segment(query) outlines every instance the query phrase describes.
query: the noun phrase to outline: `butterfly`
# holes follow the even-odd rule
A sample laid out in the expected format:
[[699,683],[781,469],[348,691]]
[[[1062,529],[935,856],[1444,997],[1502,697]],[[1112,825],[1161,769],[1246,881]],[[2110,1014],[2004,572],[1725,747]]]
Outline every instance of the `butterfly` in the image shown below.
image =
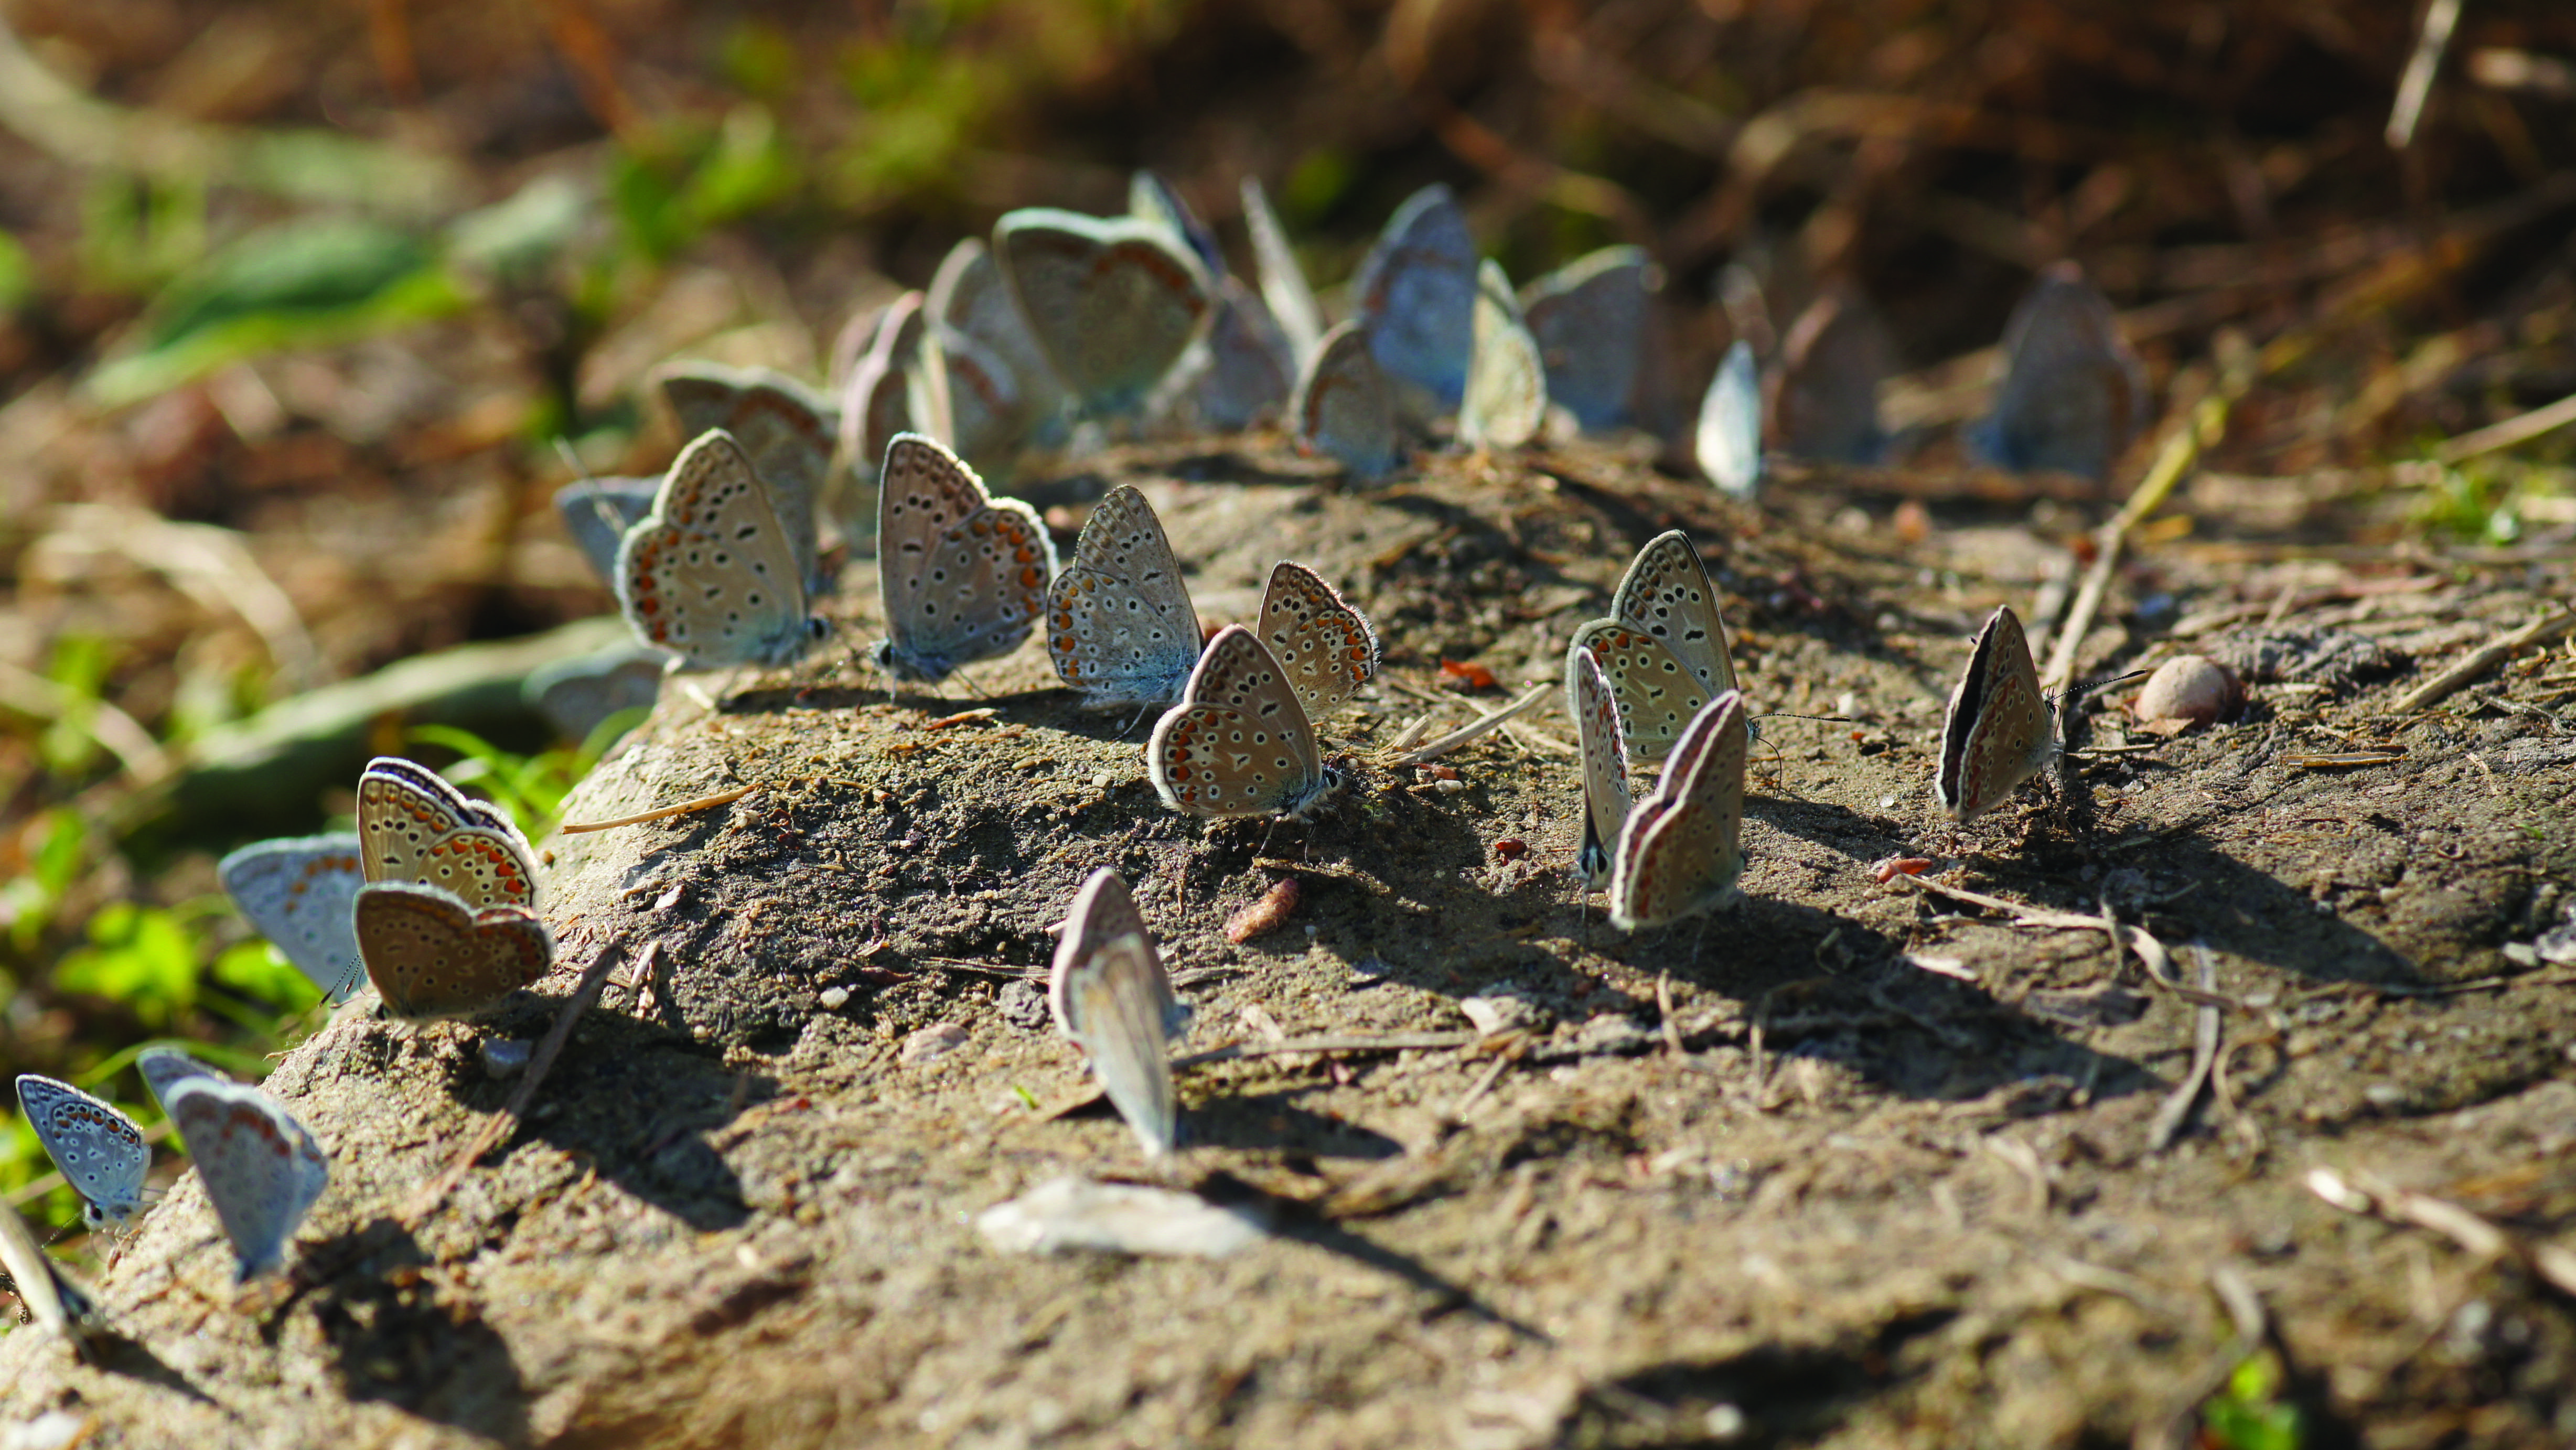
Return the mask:
[[346,1000],[363,984],[364,974],[349,919],[355,894],[365,881],[360,837],[353,832],[263,841],[231,852],[218,863],[219,881],[245,919],[335,1005]]
[[1287,341],[1292,367],[1312,355],[1323,333],[1321,314],[1312,290],[1288,240],[1287,235],[1258,178],[1246,176],[1240,187],[1245,221],[1254,252],[1262,300]]
[[357,809],[361,869],[368,882],[418,882],[450,891],[472,906],[536,907],[535,859],[525,839],[504,810],[466,796],[429,768],[399,757],[377,757],[362,770]]
[[565,741],[605,747],[590,738],[610,721],[653,708],[666,673],[660,655],[632,644],[551,663],[531,673],[522,686],[522,701],[538,711]]
[[1730,496],[1749,499],[1756,493],[1762,470],[1761,393],[1758,372],[1751,346],[1740,339],[1730,348],[1703,397],[1695,434],[1696,458],[1703,473]]
[[1632,562],[1615,591],[1611,615],[1585,624],[1575,634],[1571,648],[1592,653],[1614,691],[1629,755],[1642,761],[1663,758],[1687,723],[1712,696],[1737,686],[1717,593],[1697,553],[1682,530],[1672,530],[1648,542]]
[[1275,564],[1264,593],[1258,627],[1261,640],[1310,719],[1345,700],[1376,673],[1380,659],[1379,643],[1367,619],[1319,576],[1304,566],[1284,559]]
[[1463,395],[1458,432],[1460,442],[1471,449],[1514,449],[1527,442],[1544,423],[1548,404],[1545,369],[1538,346],[1523,319],[1520,306],[1500,265],[1488,258],[1480,266],[1473,315],[1471,363]]
[[671,653],[690,668],[790,663],[829,631],[825,622],[808,616],[804,575],[764,479],[731,434],[718,429],[698,436],[680,455],[663,479],[651,513],[628,530],[618,558],[617,591],[623,614],[642,642]]
[[879,529],[880,586],[889,637],[877,645],[873,656],[879,667],[895,678],[936,682],[966,663],[1008,653],[1020,645],[1043,616],[1056,563],[1053,543],[1034,509],[1018,500],[991,498],[976,474],[944,446],[920,435],[904,434],[890,445],[881,474]]
[[924,336],[932,322],[923,293],[907,291],[877,314],[842,387],[839,442],[855,468],[872,474],[894,436],[918,427],[911,407],[915,368]]
[[1548,401],[1566,408],[1584,431],[1602,431],[1626,420],[1644,357],[1649,299],[1660,287],[1660,276],[1643,249],[1632,246],[1612,246],[1595,251],[1527,285],[1520,296],[1525,324],[1537,344],[1544,366]]
[[223,1074],[178,1048],[166,1046],[145,1048],[137,1057],[136,1066],[153,1096],[167,1114],[171,1091],[179,1081],[194,1077],[210,1077],[230,1082]]
[[1998,607],[1978,633],[1967,666],[1950,699],[1945,716],[1935,796],[1955,821],[1964,822],[2001,804],[2022,783],[2055,759],[2061,740],[2017,614],[2007,605]]
[[1293,356],[1287,341],[1261,301],[1237,278],[1227,275],[1219,280],[1217,312],[1204,341],[1202,365],[1191,380],[1188,397],[1197,421],[1202,427],[1222,431],[1240,431],[1281,407],[1290,397],[1295,376]]
[[1583,830],[1576,863],[1588,886],[1604,885],[1611,875],[1613,850],[1632,805],[1617,697],[1597,658],[1579,645],[1569,649],[1566,662],[1567,710],[1575,723],[1583,785]]
[[661,393],[686,438],[695,439],[712,430],[723,430],[735,440],[766,487],[770,506],[785,531],[800,582],[809,594],[827,593],[833,580],[818,560],[816,516],[840,427],[837,405],[804,384],[769,370],[727,368],[703,362],[669,365],[657,374]]
[[[943,261],[929,288],[925,305],[931,320],[970,338],[1010,380],[1017,411],[1009,421],[1014,430],[1013,452],[1024,443],[1050,444],[1062,439],[1066,392],[989,249],[979,239],[960,239]],[[987,461],[971,453],[964,456],[981,468]]]
[[649,513],[661,481],[658,477],[583,478],[556,490],[554,504],[570,536],[603,583],[613,588],[617,575],[616,558],[626,530]]
[[554,946],[549,930],[533,910],[509,905],[476,906],[440,887],[410,882],[381,882],[360,889],[353,908],[353,927],[371,984],[376,988],[387,1016],[410,1020],[470,1015],[498,1004],[513,992],[542,979],[552,967]]
[[2103,481],[2145,415],[2147,396],[2144,369],[2121,335],[2111,304],[2072,261],[2050,266],[2016,308],[2001,342],[2007,369],[1991,415],[1969,430],[1970,449],[1997,466],[2019,472],[2054,470]]
[[1047,595],[1047,649],[1061,679],[1084,694],[1084,708],[1102,709],[1129,704],[1161,704],[1172,700],[1185,684],[1201,650],[1201,629],[1164,530],[1150,503],[1133,486],[1121,485],[1104,497],[1082,529],[1071,565],[1054,578]]
[[1882,321],[1855,292],[1835,288],[1818,297],[1794,322],[1781,345],[1781,371],[1773,418],[1780,452],[1799,457],[1857,464],[1877,463],[1884,456],[1888,439],[1879,417],[1877,394],[1881,382],[1894,371],[1894,345]]
[[1631,809],[1619,835],[1607,893],[1613,926],[1631,932],[1733,904],[1743,864],[1740,840],[1749,731],[1741,693],[1727,689],[1701,708],[1684,730],[1655,786]]
[[124,1227],[142,1210],[152,1155],[137,1125],[122,1110],[69,1084],[36,1074],[21,1074],[15,1082],[24,1117],[64,1177],[82,1197],[84,1222],[93,1230]]
[[104,1315],[93,1294],[63,1266],[46,1253],[16,1210],[0,1199],[0,1266],[16,1299],[39,1328],[68,1340],[82,1360],[96,1361],[104,1352],[107,1329]]
[[1214,308],[1213,286],[1202,264],[1159,223],[1133,218],[1100,219],[1045,207],[1007,212],[995,226],[993,249],[1026,321],[1058,378],[1088,415],[1104,416],[1135,411],[1203,330]]
[[1342,463],[1353,476],[1367,481],[1385,476],[1401,464],[1392,391],[1372,352],[1365,332],[1356,322],[1343,322],[1326,333],[1309,360],[1289,406],[1296,440],[1302,452],[1327,455]]
[[1148,775],[1167,806],[1184,814],[1220,818],[1276,815],[1302,820],[1339,789],[1340,776],[1323,765],[1309,717],[1280,665],[1260,638],[1240,624],[1220,630],[1193,670],[1180,702],[1159,719],[1147,746]]
[[327,1185],[327,1157],[310,1132],[267,1092],[209,1074],[185,1077],[170,1085],[164,1104],[185,1145],[237,1260],[237,1282],[246,1282],[279,1269],[286,1244]]
[[1054,956],[1049,987],[1049,1003],[1058,1029],[1084,1051],[1097,1078],[1149,1157],[1166,1154],[1174,1147],[1178,1127],[1167,1044],[1185,1029],[1191,1010],[1177,999],[1148,930],[1121,876],[1103,867],[1092,874],[1075,897]]
[[1132,173],[1129,191],[1129,216],[1157,223],[1188,250],[1211,280],[1224,277],[1228,268],[1214,234],[1167,179],[1147,168]]
[[1363,324],[1372,354],[1396,391],[1399,407],[1423,420],[1456,412],[1462,399],[1473,345],[1473,313],[1478,287],[1478,256],[1465,219],[1447,186],[1435,183],[1414,193],[1395,212],[1359,268],[1353,286],[1356,319]]

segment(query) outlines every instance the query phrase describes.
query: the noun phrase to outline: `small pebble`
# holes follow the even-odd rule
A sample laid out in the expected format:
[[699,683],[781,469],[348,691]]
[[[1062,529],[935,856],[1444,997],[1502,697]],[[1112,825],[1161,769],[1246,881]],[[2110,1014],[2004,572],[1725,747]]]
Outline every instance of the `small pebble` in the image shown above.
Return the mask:
[[926,1063],[967,1043],[968,1035],[964,1029],[954,1024],[943,1023],[915,1031],[905,1039],[899,1054],[900,1060],[907,1065]]
[[2244,686],[2228,667],[2204,655],[2184,655],[2168,661],[2157,669],[2131,705],[2132,716],[2148,724],[2177,721],[2202,726],[2233,717],[2244,701]]
[[526,1040],[486,1038],[479,1044],[479,1053],[485,1070],[492,1078],[505,1078],[515,1075],[526,1067],[532,1055],[532,1044]]
[[998,1009],[1005,1022],[1016,1029],[1024,1031],[1041,1031],[1047,1026],[1051,1015],[1045,988],[1035,980],[1013,980],[1004,986],[998,998]]
[[2539,966],[2541,960],[2540,953],[2534,945],[2526,943],[2509,943],[2502,948],[2502,953],[2507,960],[2518,966],[2527,968]]
[[838,985],[822,989],[817,998],[819,1004],[825,1011],[837,1011],[847,1005],[852,995],[847,987]]
[[1527,854],[1528,848],[1526,842],[1518,838],[1505,838],[1495,842],[1493,850],[1498,859],[1504,862],[1516,860]]

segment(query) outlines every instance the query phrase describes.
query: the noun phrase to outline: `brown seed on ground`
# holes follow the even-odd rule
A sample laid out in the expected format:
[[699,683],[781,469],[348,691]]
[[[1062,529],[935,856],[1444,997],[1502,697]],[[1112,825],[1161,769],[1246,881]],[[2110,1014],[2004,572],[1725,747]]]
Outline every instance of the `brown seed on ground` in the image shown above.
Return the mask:
[[1260,898],[1234,914],[1226,923],[1224,934],[1229,943],[1240,944],[1275,930],[1286,923],[1299,903],[1302,888],[1294,877],[1279,880]]

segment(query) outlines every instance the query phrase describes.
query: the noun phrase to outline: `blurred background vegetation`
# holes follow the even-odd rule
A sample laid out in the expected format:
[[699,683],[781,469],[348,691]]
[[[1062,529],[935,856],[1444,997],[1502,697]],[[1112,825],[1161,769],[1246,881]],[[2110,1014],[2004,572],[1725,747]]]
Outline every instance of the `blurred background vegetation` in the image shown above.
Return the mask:
[[[689,8],[662,0],[253,0],[0,0],[0,799],[0,1068],[48,1072],[134,1102],[133,1048],[188,1037],[243,1072],[316,1020],[315,992],[242,929],[214,888],[214,855],[256,837],[346,821],[355,756],[394,748],[444,762],[539,834],[602,743],[549,741],[514,704],[511,646],[608,606],[545,505],[570,468],[654,472],[676,443],[636,402],[644,370],[681,353],[814,375],[844,322],[927,278],[948,246],[1018,204],[1121,210],[1129,169],[1152,165],[1232,238],[1240,177],[1265,179],[1320,284],[1341,281],[1395,202],[1432,179],[1457,187],[1488,250],[1521,277],[1610,240],[1646,245],[1665,269],[1664,418],[1681,417],[1727,340],[1763,317],[1719,305],[1722,276],[1757,282],[1782,323],[1828,283],[1856,284],[1886,312],[1904,360],[1890,407],[1918,428],[1974,416],[2004,316],[2039,266],[2074,256],[2115,299],[2168,407],[2203,386],[2220,337],[2282,345],[2209,466],[2230,477],[2303,480],[2283,532],[2322,547],[2423,537],[2466,549],[2563,548],[2575,518],[2563,435],[2466,458],[2441,441],[2576,392],[2576,9],[2559,0],[2468,0],[2406,144],[2389,127],[2423,6],[2319,0],[1392,0],[891,0]],[[15,1117],[0,1144],[0,1193],[42,1192],[42,1153]]]

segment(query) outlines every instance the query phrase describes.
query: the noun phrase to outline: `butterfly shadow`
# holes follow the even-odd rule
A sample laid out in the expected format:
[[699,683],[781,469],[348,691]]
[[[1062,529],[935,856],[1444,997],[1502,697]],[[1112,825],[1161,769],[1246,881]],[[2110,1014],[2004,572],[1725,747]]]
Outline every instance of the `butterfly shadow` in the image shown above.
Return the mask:
[[[746,1107],[777,1095],[778,1083],[766,1074],[733,1071],[685,1035],[622,1014],[593,1008],[545,1080],[526,1121],[481,1160],[488,1165],[505,1157],[513,1144],[531,1137],[577,1158],[619,1189],[703,1233],[735,1228],[750,1218],[740,1181],[709,1140]],[[479,1115],[498,1111],[518,1088],[516,1078],[493,1082],[476,1074],[454,1091],[459,1101]]]
[[[437,1260],[409,1229],[391,1217],[379,1217],[343,1233],[303,1246],[297,1279],[310,1281],[316,1323],[335,1361],[343,1390],[351,1401],[374,1401],[503,1444],[523,1444],[530,1435],[527,1385],[505,1339],[469,1304],[459,1304],[456,1284],[428,1274]],[[269,1316],[271,1326],[284,1321],[283,1313]]]
[[1212,1203],[1261,1211],[1275,1236],[1310,1246],[1390,1276],[1431,1297],[1439,1307],[1434,1312],[1462,1311],[1481,1321],[1502,1326],[1518,1338],[1541,1346],[1555,1343],[1547,1334],[1486,1304],[1471,1288],[1447,1279],[1418,1260],[1369,1239],[1344,1223],[1325,1217],[1310,1203],[1271,1195],[1221,1171],[1198,1184],[1195,1191]]
[[186,1375],[156,1355],[145,1342],[125,1336],[112,1326],[90,1332],[86,1345],[80,1351],[81,1360],[93,1368],[176,1394],[212,1407],[219,1402],[191,1382]]
[[1217,1096],[1191,1106],[1186,1112],[1187,1142],[1192,1146],[1287,1154],[1294,1160],[1339,1159],[1378,1161],[1401,1157],[1405,1149],[1399,1141],[1366,1127],[1303,1108],[1294,1101],[1304,1091],[1295,1088],[1265,1093]]
[[1721,911],[1595,943],[1595,949],[1641,972],[1663,973],[1741,1002],[1745,1018],[1719,1030],[1728,1042],[1761,1029],[1766,1051],[1785,1061],[1802,1058],[1841,1067],[1886,1091],[1927,1101],[1965,1101],[2019,1085],[2054,1083],[2099,1099],[2160,1089],[2164,1081],[2139,1063],[2076,1039],[2076,1011],[2044,1012],[2048,997],[2009,1002],[1980,984],[1922,970],[1902,961],[1903,944],[1855,917],[1776,897],[1754,894]]

